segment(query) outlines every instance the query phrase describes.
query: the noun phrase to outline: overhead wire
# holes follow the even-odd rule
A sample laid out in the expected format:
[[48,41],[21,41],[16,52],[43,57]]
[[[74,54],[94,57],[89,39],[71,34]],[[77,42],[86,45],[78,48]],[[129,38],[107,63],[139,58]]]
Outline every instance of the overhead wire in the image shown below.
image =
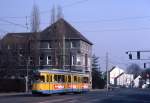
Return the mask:
[[133,17],[126,17],[120,18],[106,19],[92,20],[91,22],[91,20],[77,21],[73,21],[71,22],[78,23],[95,23],[104,22],[108,22],[121,21],[132,20],[136,20],[149,18],[150,20],[150,16],[137,16]]
[[86,31],[82,30],[85,32],[103,32],[116,31],[137,31],[146,30],[150,30],[150,28],[129,28],[131,29],[127,28],[129,29],[110,29],[98,30],[88,31],[84,30]]
[[3,19],[0,19],[1,22],[9,23],[10,24],[18,26],[24,28],[26,28],[26,26],[21,24],[15,23],[14,22]]
[[[119,21],[130,20],[137,20],[141,19],[150,18],[150,16],[137,16],[135,17],[127,17],[123,18],[111,19],[104,19],[89,21],[91,20],[83,21],[73,21],[71,22],[78,23],[92,23],[107,22]],[[136,29],[132,28],[134,29],[110,29],[100,30],[86,31],[87,32],[98,32],[113,31],[136,31],[139,30],[137,31],[142,30],[150,30],[150,28],[134,28]],[[72,3],[62,6],[63,8],[68,7],[69,7],[79,4],[89,1],[90,0],[79,0],[77,1]],[[1,19],[4,17],[0,17],[0,21],[14,25],[21,27],[26,28],[26,26],[21,24],[16,23],[6,20]],[[5,18],[24,19],[27,17],[31,17],[29,16],[24,16],[20,17],[22,16],[18,17],[13,16],[11,17],[5,17]],[[40,14],[45,13],[50,11],[43,11],[41,12],[40,13]],[[49,24],[48,22],[47,24]]]
[[[61,7],[64,8],[69,7],[79,4],[89,1],[90,0],[78,0],[78,1],[68,4],[67,4]],[[44,10],[46,11],[41,11],[40,14],[48,13],[52,10]]]
[[6,33],[7,31],[3,29],[0,28],[0,31]]
[[[0,17],[0,21],[14,25],[25,28],[28,28],[26,26],[21,24],[15,23],[11,21],[7,20],[6,19],[7,18],[8,19],[26,19],[28,17],[32,17],[28,15],[29,16],[16,17],[14,16],[10,17]],[[77,1],[73,3],[63,6],[63,9],[65,7],[69,7],[75,5],[88,1],[89,0],[81,0]],[[45,13],[50,11],[43,11],[41,12],[40,13],[40,14]],[[3,18],[4,18],[5,18],[4,20]]]

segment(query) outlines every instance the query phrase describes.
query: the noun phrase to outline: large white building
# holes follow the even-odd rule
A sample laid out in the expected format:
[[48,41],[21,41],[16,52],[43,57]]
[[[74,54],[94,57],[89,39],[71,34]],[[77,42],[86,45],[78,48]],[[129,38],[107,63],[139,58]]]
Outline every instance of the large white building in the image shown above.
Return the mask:
[[116,86],[126,86],[126,87],[130,86],[133,82],[134,78],[133,79],[133,74],[129,74],[125,73],[125,71],[117,66],[113,67],[109,72],[109,83]]
[[142,78],[140,75],[138,76],[134,79],[134,87],[137,88],[139,87],[140,78]]
[[125,71],[117,66],[113,67],[109,72],[109,83],[113,85],[115,85],[115,78],[119,75]]
[[134,79],[133,78],[133,74],[130,74],[122,73],[116,77],[115,80],[115,84],[118,86],[123,86],[128,87],[132,85]]

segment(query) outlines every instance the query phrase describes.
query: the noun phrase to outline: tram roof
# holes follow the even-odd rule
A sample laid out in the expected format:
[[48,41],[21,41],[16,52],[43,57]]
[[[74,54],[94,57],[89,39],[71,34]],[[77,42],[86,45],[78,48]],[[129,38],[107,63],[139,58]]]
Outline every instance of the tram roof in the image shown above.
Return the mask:
[[72,71],[67,70],[53,69],[41,69],[43,70],[38,70],[38,72],[44,72],[58,74],[73,74],[86,75],[84,72]]

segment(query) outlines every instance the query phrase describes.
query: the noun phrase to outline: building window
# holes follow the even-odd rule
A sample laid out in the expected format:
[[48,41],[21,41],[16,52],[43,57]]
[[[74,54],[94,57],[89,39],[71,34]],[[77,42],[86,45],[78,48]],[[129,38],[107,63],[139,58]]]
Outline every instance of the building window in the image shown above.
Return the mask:
[[10,45],[7,45],[7,49],[10,49]]
[[39,65],[43,65],[44,63],[44,58],[45,57],[41,56],[39,58]]
[[29,57],[28,60],[29,65],[32,65],[33,63],[33,58],[31,57]]
[[52,64],[52,60],[51,56],[47,56],[47,65],[51,65]]
[[76,48],[76,42],[71,42],[71,48]]
[[48,45],[48,49],[51,49],[52,47],[51,43],[46,44]]
[[77,55],[77,59],[76,59],[77,61],[77,65],[81,65],[81,56],[79,55]]
[[91,64],[91,59],[92,58],[88,57],[88,65],[90,68]]
[[85,65],[87,68],[88,64],[88,56],[89,55],[85,54]]
[[76,62],[74,61],[76,61],[75,56],[72,56],[72,65],[75,65]]
[[41,42],[40,47],[40,49],[51,49],[52,47],[51,43],[49,42]]

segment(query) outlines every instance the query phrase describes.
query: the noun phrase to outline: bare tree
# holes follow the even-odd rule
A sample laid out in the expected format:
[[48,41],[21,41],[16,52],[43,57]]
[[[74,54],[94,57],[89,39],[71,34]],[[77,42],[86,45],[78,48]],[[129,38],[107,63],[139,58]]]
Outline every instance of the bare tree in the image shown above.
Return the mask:
[[142,71],[139,65],[134,63],[133,63],[127,67],[127,73],[133,74],[134,76],[134,77],[138,76],[141,72]]
[[63,13],[62,8],[63,7],[59,6],[57,8],[57,20],[58,20],[64,17]]
[[57,10],[55,6],[54,5],[51,11],[51,24],[55,23],[56,21],[64,17],[63,14],[62,7],[60,6],[57,7]]
[[58,52],[57,53],[59,54],[57,54],[59,57],[58,61],[59,65],[58,63],[59,68],[63,68],[64,70],[65,66],[64,68],[65,64],[65,40],[66,28],[64,28],[63,23],[63,21],[59,21],[61,22],[57,23],[56,37],[58,41],[57,44],[57,48]]
[[39,10],[38,6],[34,4],[33,7],[33,9],[31,13],[31,30],[33,33],[32,37],[30,38],[29,38],[28,42],[29,40],[29,44],[33,44],[31,45],[30,54],[29,55],[33,57],[33,64],[35,68],[38,64],[39,57],[40,51],[38,49],[40,46],[40,42],[38,42],[38,41],[40,37],[40,31],[39,33],[40,29],[40,19]]
[[34,32],[39,32],[40,28],[40,21],[39,10],[38,6],[34,4],[33,7],[33,9],[31,15],[31,31]]
[[51,12],[51,24],[55,23],[56,21],[56,11],[55,6],[53,6]]

